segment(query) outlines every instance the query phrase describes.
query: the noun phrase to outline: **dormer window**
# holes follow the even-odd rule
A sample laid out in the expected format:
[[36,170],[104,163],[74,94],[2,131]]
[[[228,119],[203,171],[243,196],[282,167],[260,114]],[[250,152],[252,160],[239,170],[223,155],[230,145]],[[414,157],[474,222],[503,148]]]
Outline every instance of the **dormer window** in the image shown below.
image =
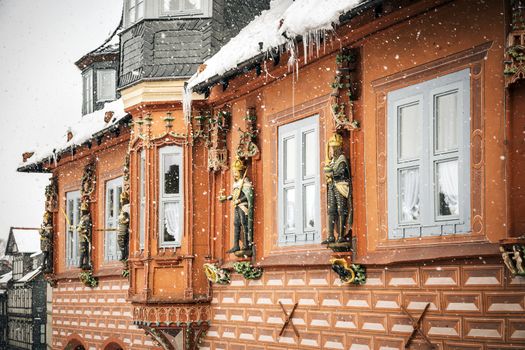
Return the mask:
[[110,101],[115,100],[116,86],[116,71],[113,69],[102,69],[97,71],[97,102]]
[[84,72],[82,76],[83,86],[83,106],[82,111],[84,115],[87,114],[92,113],[94,108],[93,103],[93,73],[92,69],[89,69]]

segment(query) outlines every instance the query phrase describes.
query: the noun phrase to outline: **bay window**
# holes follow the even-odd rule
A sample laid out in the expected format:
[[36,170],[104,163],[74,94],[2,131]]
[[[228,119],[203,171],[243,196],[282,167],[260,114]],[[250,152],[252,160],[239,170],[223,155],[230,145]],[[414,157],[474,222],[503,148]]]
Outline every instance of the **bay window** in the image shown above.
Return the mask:
[[162,0],[162,13],[166,15],[191,15],[202,14],[207,12],[208,2],[210,0]]
[[131,24],[138,22],[140,19],[144,18],[144,0],[127,0],[126,4],[127,8],[127,21],[130,25]]
[[278,171],[278,199],[279,245],[290,245],[320,242],[320,189],[318,116],[313,116],[279,127],[278,132],[278,156],[279,160]]
[[65,228],[66,226],[66,266],[78,266],[80,258],[79,251],[79,238],[77,226],[80,220],[80,191],[66,192],[66,214],[67,218]]
[[121,259],[121,253],[118,247],[117,237],[118,221],[121,207],[120,200],[120,194],[122,193],[123,183],[122,177],[120,177],[106,182],[106,192],[105,215],[105,233],[104,238],[105,242],[104,247],[104,261],[113,261]]
[[160,181],[159,192],[159,247],[167,247],[180,246],[182,237],[183,227],[183,159],[182,148],[179,146],[169,146],[159,149],[159,164],[160,172],[159,177]]
[[470,86],[469,69],[461,71],[404,88],[390,92],[387,97],[388,106],[388,222],[390,239],[444,235],[469,232],[470,228],[470,100]]

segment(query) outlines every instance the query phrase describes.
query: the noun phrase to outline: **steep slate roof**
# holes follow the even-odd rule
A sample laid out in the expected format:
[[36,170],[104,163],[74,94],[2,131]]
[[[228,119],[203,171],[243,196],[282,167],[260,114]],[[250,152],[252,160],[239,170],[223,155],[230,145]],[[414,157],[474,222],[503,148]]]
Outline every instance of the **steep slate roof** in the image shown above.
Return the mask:
[[191,77],[188,82],[187,90],[213,84],[213,79],[234,71],[238,72],[239,66],[252,59],[260,57],[261,60],[272,56],[272,50],[286,46],[286,50],[295,50],[296,37],[301,37],[303,42],[303,49],[307,51],[310,43],[315,43],[318,51],[321,44],[319,39],[326,33],[334,30],[334,26],[340,22],[342,16],[350,11],[358,11],[378,1],[369,0],[272,0],[269,10],[264,11],[244,28],[213,56],[202,65],[202,69]]
[[40,252],[40,240],[39,229],[35,228],[23,228],[11,227],[6,247],[6,255],[11,255],[19,253],[31,253]]
[[[56,160],[57,156],[85,143],[96,137],[100,136],[114,128],[130,120],[130,115],[124,111],[124,106],[121,98],[118,100],[106,103],[103,108],[92,113],[80,117],[68,130],[60,139],[45,145],[35,147],[33,151],[33,155],[25,162],[19,165],[18,171],[25,172],[37,171],[38,165]],[[106,123],[104,120],[107,112],[113,112],[112,118]],[[67,137],[68,132],[72,132],[72,137],[68,142]]]

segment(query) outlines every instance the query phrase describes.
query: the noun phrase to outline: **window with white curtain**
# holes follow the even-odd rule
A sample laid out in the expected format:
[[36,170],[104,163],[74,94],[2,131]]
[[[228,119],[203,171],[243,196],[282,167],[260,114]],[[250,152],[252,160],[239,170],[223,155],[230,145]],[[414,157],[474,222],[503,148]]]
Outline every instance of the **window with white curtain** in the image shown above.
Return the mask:
[[79,240],[77,226],[80,220],[80,191],[66,192],[66,213],[67,219],[65,224],[66,230],[66,266],[78,266],[80,258],[79,251]]
[[139,196],[138,200],[139,204],[139,218],[138,222],[139,232],[139,245],[140,249],[144,249],[145,241],[145,234],[146,230],[145,223],[146,192],[146,177],[145,179],[146,171],[146,165],[145,152],[143,149],[140,154],[139,167]]
[[389,238],[394,239],[443,235],[470,232],[470,157],[470,91],[469,68],[388,93],[388,216]]
[[98,69],[97,72],[97,102],[110,101],[115,100],[116,96],[116,71],[113,69]]
[[183,230],[183,158],[182,147],[178,146],[169,146],[159,149],[159,164],[160,172],[159,177],[160,181],[159,192],[159,243],[160,247],[165,247],[180,246]]
[[88,69],[82,73],[83,91],[83,106],[82,111],[84,115],[88,114],[93,112],[93,69]]
[[120,194],[122,193],[123,183],[123,177],[118,177],[120,178],[113,179],[106,182],[105,228],[105,234],[104,257],[105,261],[113,261],[121,259],[121,253],[118,247],[117,237],[118,219],[121,207],[120,200]]
[[319,162],[319,143],[318,116],[314,116],[281,126],[278,130],[278,157],[279,161],[278,174],[278,201],[279,245],[296,245],[320,242],[320,185]]

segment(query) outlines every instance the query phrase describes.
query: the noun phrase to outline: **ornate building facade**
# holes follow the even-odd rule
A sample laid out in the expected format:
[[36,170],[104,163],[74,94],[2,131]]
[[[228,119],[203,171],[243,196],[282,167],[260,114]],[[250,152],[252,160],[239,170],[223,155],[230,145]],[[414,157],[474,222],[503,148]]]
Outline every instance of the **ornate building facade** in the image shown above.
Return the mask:
[[118,92],[122,98],[86,116],[56,153],[34,153],[19,171],[50,171],[54,176],[46,195],[46,211],[41,236],[49,264],[48,278],[55,284],[53,346],[57,348],[139,349],[155,346],[165,349],[484,349],[523,349],[525,342],[525,280],[522,206],[524,193],[523,95],[522,52],[523,1],[447,0],[292,1],[252,2],[130,0],[125,3],[117,64],[88,68],[99,52],[117,60],[105,45],[79,61],[86,77],[85,97],[95,100],[96,70],[118,66]]

